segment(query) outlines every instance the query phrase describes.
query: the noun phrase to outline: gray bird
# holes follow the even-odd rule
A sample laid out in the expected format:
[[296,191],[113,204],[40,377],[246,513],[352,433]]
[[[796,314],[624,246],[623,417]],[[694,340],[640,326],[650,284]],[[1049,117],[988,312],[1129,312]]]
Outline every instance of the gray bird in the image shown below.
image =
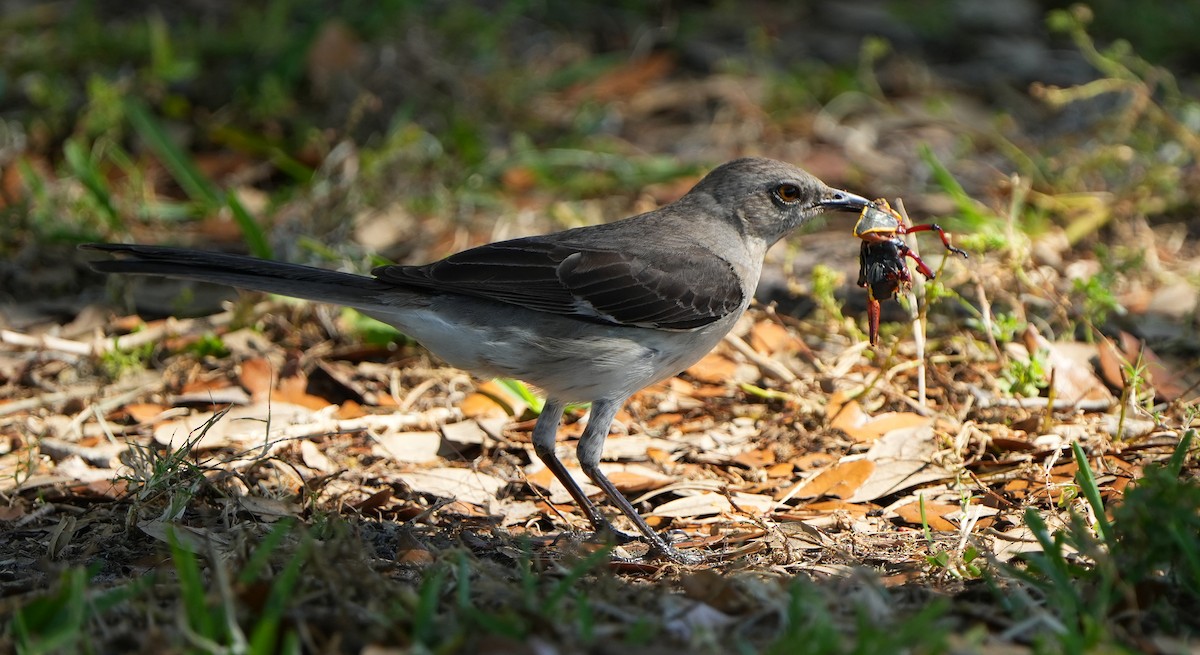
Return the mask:
[[591,402],[590,417],[576,450],[582,470],[635,525],[651,548],[679,563],[696,563],[700,558],[679,552],[649,526],[599,468],[604,443],[617,412],[635,391],[679,373],[711,351],[751,303],[768,247],[825,210],[861,212],[867,199],[830,187],[794,165],[762,158],[743,158],[717,167],[680,199],[659,209],[616,222],[504,241],[469,249],[424,266],[379,266],[369,277],[236,255],[177,248],[124,244],[86,244],[82,248],[113,253],[119,259],[90,262],[98,272],[159,275],[221,284],[352,307],[399,329],[453,366],[484,376],[512,377],[538,386],[548,396],[532,435],[535,452],[570,493],[598,533],[611,532],[620,542],[636,538],[615,530],[569,474],[555,453],[556,431],[568,402]]

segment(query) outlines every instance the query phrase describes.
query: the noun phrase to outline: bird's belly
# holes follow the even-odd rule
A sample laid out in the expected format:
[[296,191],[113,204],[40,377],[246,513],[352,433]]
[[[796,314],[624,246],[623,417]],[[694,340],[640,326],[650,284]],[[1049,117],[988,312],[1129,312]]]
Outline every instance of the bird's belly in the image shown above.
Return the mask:
[[460,315],[441,307],[438,311],[407,309],[401,318],[375,313],[375,317],[399,328],[449,364],[482,376],[511,377],[533,384],[550,396],[570,402],[623,398],[648,385],[678,373],[707,354],[730,328],[737,316],[728,316],[713,324],[689,331],[671,331],[632,327],[607,326],[540,312],[507,310],[482,316],[473,311]]

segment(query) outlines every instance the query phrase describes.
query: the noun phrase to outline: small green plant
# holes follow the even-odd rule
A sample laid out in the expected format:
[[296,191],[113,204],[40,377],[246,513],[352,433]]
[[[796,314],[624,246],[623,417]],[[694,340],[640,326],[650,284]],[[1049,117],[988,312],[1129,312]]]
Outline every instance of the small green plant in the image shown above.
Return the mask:
[[[1011,343],[1019,333],[1025,329],[1026,323],[1018,316],[1011,312],[998,312],[992,314],[990,323],[992,335],[998,343]],[[986,331],[985,322],[981,317],[971,316],[966,319],[966,325],[976,331],[982,333]]]
[[32,654],[77,651],[85,640],[86,601],[88,574],[83,568],[73,568],[63,572],[56,589],[49,594],[28,603],[15,612],[12,625],[19,652]]
[[172,518],[181,513],[196,490],[204,481],[202,469],[188,459],[191,449],[225,413],[221,411],[191,435],[177,448],[160,452],[156,445],[131,442],[127,462],[127,467],[120,479],[125,480],[137,501],[144,503],[165,493],[170,499],[170,509],[164,513],[165,517]]
[[1075,279],[1072,283],[1072,295],[1078,299],[1083,317],[1091,324],[1097,326],[1103,325],[1108,319],[1111,314],[1123,314],[1125,310],[1118,300],[1113,290],[1113,277],[1103,272],[1084,279]]
[[1030,398],[1039,396],[1042,389],[1046,388],[1049,382],[1046,360],[1047,355],[1043,350],[1032,354],[1028,359],[1010,357],[1001,372],[1002,390],[1009,395]]
[[17,608],[12,616],[11,627],[17,653],[24,655],[39,655],[45,653],[88,652],[89,637],[88,622],[144,592],[154,583],[154,576],[139,577],[126,584],[102,590],[91,589],[89,582],[99,571],[99,564],[88,567],[73,567],[63,571],[55,588],[48,593]]
[[[927,517],[924,494],[919,494],[919,502],[920,516],[926,542],[935,551],[926,557],[926,563],[959,579],[979,579],[984,573],[978,561],[981,553],[973,544],[966,543],[966,537],[970,531],[970,523],[964,524],[962,531],[962,538],[956,549],[943,548],[936,545]],[[964,493],[961,504],[963,522],[968,521],[971,496]]]
[[194,342],[188,345],[186,350],[195,356],[199,358],[213,357],[218,358],[224,357],[229,355],[229,351],[220,337],[213,332],[207,332]]
[[126,373],[145,369],[153,354],[156,346],[155,342],[149,342],[127,349],[111,348],[100,355],[100,365],[105,374],[111,379],[117,379]]
[[816,264],[811,272],[812,296],[820,309],[829,319],[838,322],[844,322],[845,318],[842,312],[842,303],[836,298],[835,293],[842,283],[842,275],[832,268],[823,264]]
[[[172,528],[167,534],[183,605],[184,635],[193,647],[209,652],[242,652],[250,654],[299,653],[298,638],[292,630],[285,630],[284,611],[298,599],[295,594],[300,580],[300,572],[313,542],[307,538],[301,539],[295,552],[291,553],[277,574],[271,579],[264,602],[253,611],[238,615],[239,604],[233,596],[224,562],[217,558],[208,563],[214,574],[205,577],[201,571],[200,558],[179,541]],[[247,584],[256,582],[265,562],[294,525],[289,521],[280,521],[255,550],[238,581]],[[206,578],[217,589],[211,590],[205,583]],[[242,625],[248,624],[250,628],[248,636]]]
[[1036,589],[1037,593],[1013,595],[996,586],[1004,605],[1019,615],[1049,612],[1060,628],[1049,635],[1066,652],[1089,652],[1100,645],[1119,641],[1121,636],[1151,633],[1164,627],[1186,625],[1193,633],[1200,628],[1195,609],[1200,606],[1200,521],[1200,479],[1183,475],[1183,466],[1195,437],[1195,430],[1187,430],[1166,466],[1148,465],[1144,476],[1125,491],[1123,503],[1107,509],[1082,447],[1077,442],[1071,446],[1078,468],[1076,483],[1094,518],[1094,527],[1079,512],[1071,512],[1067,526],[1052,533],[1035,507],[1026,509],[1025,520],[1041,547],[1041,552],[1024,555],[1023,565],[1003,567],[1009,581]]

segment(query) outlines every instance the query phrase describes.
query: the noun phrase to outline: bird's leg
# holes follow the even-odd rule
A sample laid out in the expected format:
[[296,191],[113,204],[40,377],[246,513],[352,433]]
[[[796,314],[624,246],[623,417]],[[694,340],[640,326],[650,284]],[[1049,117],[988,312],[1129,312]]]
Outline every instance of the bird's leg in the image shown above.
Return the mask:
[[565,409],[565,403],[555,399],[547,399],[533,430],[532,439],[535,453],[566,489],[576,503],[583,511],[597,533],[610,532],[620,544],[637,538],[617,530],[612,526],[569,473],[556,454],[557,429]]
[[635,525],[652,548],[673,561],[684,564],[694,564],[704,561],[702,557],[681,552],[672,546],[646,523],[629,501],[602,472],[599,467],[604,445],[612,423],[625,399],[616,400],[597,400],[592,403],[588,423],[578,444],[577,455],[584,472]]

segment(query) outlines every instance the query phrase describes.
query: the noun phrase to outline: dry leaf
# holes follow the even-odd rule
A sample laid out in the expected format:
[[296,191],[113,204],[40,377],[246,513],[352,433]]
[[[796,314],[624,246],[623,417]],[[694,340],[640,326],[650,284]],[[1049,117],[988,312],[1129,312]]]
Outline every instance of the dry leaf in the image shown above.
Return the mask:
[[366,51],[358,37],[349,26],[338,19],[325,21],[312,41],[306,57],[306,70],[310,83],[318,96],[324,98],[333,92],[333,85],[336,80],[352,73],[363,65],[366,59]]
[[753,349],[761,354],[768,355],[779,353],[792,353],[804,349],[803,343],[779,323],[768,319],[764,319],[756,323],[750,331],[750,343]]
[[167,408],[161,405],[154,403],[131,403],[123,406],[123,410],[136,422],[140,424],[144,424],[152,422],[160,416]]
[[1099,359],[1101,372],[1108,383],[1116,389],[1125,389],[1125,376],[1122,368],[1138,361],[1140,355],[1148,383],[1154,389],[1156,399],[1161,402],[1173,402],[1181,398],[1189,386],[1180,374],[1172,369],[1147,346],[1130,333],[1122,331],[1120,335],[1120,347],[1110,339],[1104,338],[1099,347]]
[[270,396],[274,386],[274,370],[271,363],[265,358],[260,357],[243,361],[240,366],[239,383],[250,394],[252,399],[257,402],[267,400]]
[[251,403],[251,397],[239,386],[228,385],[221,387],[215,387],[182,393],[171,398],[172,403],[176,405],[247,405]]
[[813,498],[821,496],[831,496],[841,498],[849,498],[872,473],[875,467],[874,463],[862,457],[842,461],[822,472],[806,483],[793,495],[799,498]]
[[721,384],[735,379],[738,368],[738,364],[727,357],[716,353],[711,353],[687,369],[685,373],[699,382],[710,384]]
[[602,471],[617,488],[624,493],[636,493],[661,488],[676,481],[674,477],[666,475],[655,469],[639,464],[618,464],[604,463],[600,465]]
[[300,448],[302,460],[307,467],[325,474],[331,473],[337,470],[337,466],[328,457],[322,453],[315,443],[309,440],[300,440]]
[[367,498],[353,505],[353,508],[360,512],[364,513],[377,511],[386,505],[393,497],[391,488],[385,488],[374,493]]
[[875,465],[870,475],[847,501],[852,502],[870,501],[918,485],[949,478],[953,473],[932,460],[939,447],[934,438],[934,431],[930,425],[893,431],[876,441],[865,457]]
[[715,493],[704,493],[672,500],[657,507],[649,514],[665,518],[692,518],[717,514],[723,514],[729,512],[732,508],[730,501],[723,495]]
[[1027,351],[1031,353],[1045,350],[1049,369],[1052,370],[1056,397],[1071,404],[1087,401],[1113,402],[1113,397],[1099,378],[1095,375],[1089,362],[1091,358],[1098,357],[1096,346],[1079,343],[1053,343],[1045,339],[1032,324],[1027,326],[1022,338]]
[[221,419],[205,429],[202,437],[199,431],[218,415],[211,412],[202,413],[163,423],[155,429],[154,438],[157,443],[172,448],[179,448],[192,437],[200,437],[192,446],[193,451],[251,444],[260,445],[280,439],[288,426],[311,424],[314,414],[309,409],[285,403],[269,403],[259,403],[243,407],[235,407],[224,414]]
[[164,543],[172,543],[169,534],[173,531],[176,545],[192,553],[206,555],[210,552],[210,547],[214,546],[219,550],[224,550],[229,544],[229,537],[225,534],[178,524],[158,519],[151,519],[138,522],[138,527],[147,535]]
[[571,104],[587,100],[594,100],[600,102],[623,101],[651,86],[669,74],[675,67],[674,57],[668,52],[658,52],[631,60],[624,64],[609,70],[594,80],[571,88],[566,93],[566,101]]
[[400,477],[404,483],[417,492],[472,503],[478,505],[485,505],[495,500],[495,494],[508,483],[500,478],[465,468],[445,467],[404,473]]
[[[495,380],[490,380],[477,387],[476,393],[469,395],[462,408],[463,414],[469,418],[473,418],[481,416],[502,416],[521,417],[528,409],[528,405],[523,399],[508,388]],[[498,414],[491,405],[499,406],[501,410]],[[484,398],[471,398],[478,395]],[[490,404],[484,400],[491,400]]]
[[829,427],[841,430],[858,443],[871,443],[888,433],[897,430],[932,425],[933,419],[909,412],[901,413],[891,411],[872,418],[863,410],[857,401],[852,400],[838,406]]
[[[925,519],[930,529],[936,531],[956,531],[958,526],[943,517],[961,509],[956,505],[928,502],[924,502]],[[895,508],[895,514],[908,523],[919,526],[923,524],[921,515],[922,507],[920,501],[914,501]]]
[[367,412],[361,404],[351,399],[343,402],[338,408],[334,416],[340,420],[347,420],[366,416]]
[[414,432],[388,433],[374,435],[378,448],[377,452],[380,456],[387,457],[399,462],[412,463],[424,463],[438,459],[438,453],[443,439],[439,432],[427,431],[412,431]]
[[326,399],[307,393],[308,380],[306,375],[296,375],[280,379],[277,390],[273,392],[271,399],[308,408],[312,410],[320,410],[333,404]]
[[296,503],[284,500],[254,496],[243,496],[238,498],[238,504],[245,510],[261,519],[275,520],[279,518],[291,516],[299,516],[300,508]]
[[735,509],[739,509],[743,513],[754,516],[762,516],[767,514],[774,510],[776,506],[776,502],[771,496],[760,494],[755,494],[740,492],[732,493],[730,499]]
[[446,424],[441,426],[441,431],[446,440],[452,441],[459,444],[470,445],[483,445],[486,441],[489,435],[480,426],[476,421],[468,419],[460,422]]

